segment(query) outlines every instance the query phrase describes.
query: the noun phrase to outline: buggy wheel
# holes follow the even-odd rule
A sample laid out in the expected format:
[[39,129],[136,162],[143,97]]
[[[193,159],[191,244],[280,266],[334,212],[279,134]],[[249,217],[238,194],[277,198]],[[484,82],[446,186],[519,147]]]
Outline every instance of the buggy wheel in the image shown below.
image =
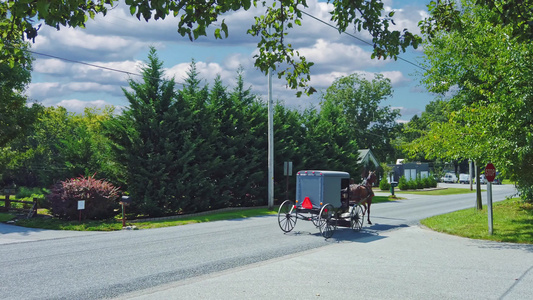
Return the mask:
[[293,227],[294,228],[297,221],[297,217],[296,208],[294,207],[294,203],[290,200],[285,200],[280,206],[278,212],[278,223],[282,231],[286,233],[292,231]]
[[320,231],[323,237],[328,238],[330,238],[333,234],[336,229],[337,224],[337,220],[335,217],[335,211],[332,205],[330,204],[325,204],[321,209],[319,215],[319,222],[318,220]]
[[350,225],[352,229],[356,231],[360,231],[363,225],[363,211],[362,206],[358,204],[354,204],[350,209]]

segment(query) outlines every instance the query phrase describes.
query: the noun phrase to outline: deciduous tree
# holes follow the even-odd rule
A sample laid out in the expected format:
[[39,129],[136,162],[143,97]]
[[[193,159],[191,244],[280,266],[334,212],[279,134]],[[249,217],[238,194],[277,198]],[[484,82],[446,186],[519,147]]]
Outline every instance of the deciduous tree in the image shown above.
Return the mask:
[[[412,144],[412,152],[423,151],[426,155],[451,159],[458,158],[470,158],[476,160],[480,166],[491,160],[499,170],[517,180],[524,197],[533,200],[533,177],[526,170],[530,168],[533,156],[531,132],[533,128],[533,85],[532,44],[524,39],[528,34],[530,26],[503,16],[508,13],[512,15],[523,9],[509,6],[513,1],[504,1],[490,4],[486,1],[462,1],[460,9],[451,2],[448,4],[453,8],[442,11],[442,5],[433,7],[431,12],[435,23],[430,23],[429,42],[425,49],[428,62],[424,82],[430,91],[451,95],[448,107],[447,122],[433,123],[430,130]],[[453,21],[452,23],[442,23],[442,18]],[[498,24],[497,20],[506,21]]]
[[376,74],[372,80],[368,80],[357,74],[353,74],[348,76],[337,79],[327,90],[323,96],[322,107],[335,106],[341,110],[339,114],[339,124],[345,124],[349,133],[350,138],[356,142],[360,149],[371,148],[380,161],[389,161],[395,159],[395,151],[391,144],[391,140],[395,139],[401,127],[396,121],[400,115],[398,109],[393,109],[389,106],[383,106],[382,102],[392,95],[392,87],[389,79],[380,74]]

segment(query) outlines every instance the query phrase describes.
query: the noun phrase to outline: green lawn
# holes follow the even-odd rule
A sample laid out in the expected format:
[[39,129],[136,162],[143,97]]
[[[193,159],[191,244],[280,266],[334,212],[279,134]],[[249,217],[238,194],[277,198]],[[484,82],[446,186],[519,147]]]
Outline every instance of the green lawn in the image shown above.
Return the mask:
[[[224,211],[217,211],[205,214],[186,217],[177,217],[173,219],[163,219],[135,222],[126,221],[126,225],[130,226],[132,225],[139,229],[175,226],[197,223],[243,218],[261,216],[273,214],[277,214],[277,209],[274,211],[270,211],[266,208],[245,208],[241,209]],[[97,221],[66,221],[50,218],[37,217],[30,219],[21,219],[17,221],[16,225],[25,227],[36,228],[60,230],[89,231],[113,231],[122,229],[122,220],[120,219]]]
[[405,191],[399,191],[398,193],[425,195],[431,196],[436,195],[440,196],[445,195],[464,194],[471,193],[475,193],[476,191],[475,189],[471,191],[470,189],[464,188],[447,188],[443,189],[427,190]]
[[0,213],[0,222],[6,222],[12,220],[15,216],[15,215],[7,213]]
[[[272,212],[265,208],[246,208],[234,210],[222,211],[216,211],[199,215],[193,215],[188,217],[184,216],[173,218],[133,222],[127,221],[126,225],[132,225],[139,229],[167,227],[172,226],[177,226],[196,223],[210,222],[220,220],[226,220],[253,217],[276,214],[278,210],[276,206]],[[122,229],[122,223],[121,219],[117,219],[100,221],[85,221],[81,222],[75,221],[65,221],[57,219],[39,217],[30,219],[21,219],[17,221],[17,225],[27,227],[60,230],[89,231],[113,231]],[[403,198],[396,198],[384,196],[375,196],[372,203],[377,203],[397,200]],[[4,222],[12,219],[15,216],[5,214],[5,219],[1,219]],[[3,214],[0,214],[1,218]]]
[[482,239],[503,242],[524,243],[533,244],[533,206],[515,198],[514,199],[493,203],[493,236],[488,233],[488,224],[487,207],[480,211],[474,208],[458,211],[443,215],[435,216],[421,221],[422,224],[434,230],[460,236],[476,239]]
[[[476,193],[475,189],[471,191],[470,189],[464,188],[441,188],[443,189],[423,190],[409,190],[403,191],[396,189],[394,190],[395,194],[409,194],[426,195],[430,196],[437,195],[443,196],[441,195],[450,195],[459,194]],[[388,191],[379,191],[382,192],[390,192]]]

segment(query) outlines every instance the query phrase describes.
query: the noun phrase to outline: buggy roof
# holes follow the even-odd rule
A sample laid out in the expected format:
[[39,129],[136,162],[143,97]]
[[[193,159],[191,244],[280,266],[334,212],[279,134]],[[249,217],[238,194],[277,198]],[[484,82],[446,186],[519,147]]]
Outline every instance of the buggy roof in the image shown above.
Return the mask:
[[300,170],[302,171],[298,171],[297,175],[302,176],[316,176],[333,177],[350,178],[350,177],[349,173],[340,171],[317,170]]

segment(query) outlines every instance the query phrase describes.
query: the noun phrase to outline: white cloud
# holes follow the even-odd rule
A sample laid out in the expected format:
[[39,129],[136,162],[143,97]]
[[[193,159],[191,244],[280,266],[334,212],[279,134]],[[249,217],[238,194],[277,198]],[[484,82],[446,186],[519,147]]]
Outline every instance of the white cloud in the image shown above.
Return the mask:
[[37,101],[54,96],[58,94],[62,94],[60,83],[56,82],[39,82],[35,83],[31,82],[25,92],[25,93],[28,98],[37,100]]
[[333,83],[336,79],[350,75],[350,73],[344,72],[329,72],[331,73],[326,73],[315,75],[311,77],[311,85],[316,88],[325,89],[333,84]]
[[[125,85],[130,78],[135,80],[139,78],[141,61],[126,61],[104,62],[95,62],[88,64],[78,63],[74,63],[57,59],[37,59],[34,64],[34,71],[43,74],[53,77],[60,77],[62,82],[69,81],[88,81],[100,83],[104,85]],[[47,77],[48,81],[53,79]]]
[[119,36],[112,36],[100,33],[90,34],[85,30],[78,28],[62,28],[58,31],[51,27],[45,26],[40,31],[35,43],[32,47],[36,52],[65,58],[72,60],[91,61],[111,61],[119,59],[131,59],[140,51],[147,49],[150,43],[141,39]]
[[312,47],[299,49],[299,52],[310,61],[314,62],[317,67],[320,71],[324,71],[334,69],[340,71],[344,71],[363,68],[382,66],[388,63],[390,61],[376,60],[371,60],[371,52],[364,51],[361,47],[354,45],[348,45],[340,43],[331,43],[323,39],[318,39]]
[[404,74],[400,71],[386,71],[382,72],[379,72],[386,78],[387,78],[391,80],[391,85],[394,87],[406,86],[411,80],[404,76]]
[[63,74],[69,70],[72,66],[72,63],[68,63],[62,60],[58,59],[37,59],[33,64],[33,71],[44,74]]
[[94,82],[66,82],[62,83],[58,82],[43,82],[39,83],[30,83],[25,93],[30,99],[34,99],[38,101],[42,101],[45,99],[57,99],[73,93],[92,93],[96,92],[101,93],[108,93],[111,95],[120,96],[122,95],[122,91],[119,86],[102,84]]

